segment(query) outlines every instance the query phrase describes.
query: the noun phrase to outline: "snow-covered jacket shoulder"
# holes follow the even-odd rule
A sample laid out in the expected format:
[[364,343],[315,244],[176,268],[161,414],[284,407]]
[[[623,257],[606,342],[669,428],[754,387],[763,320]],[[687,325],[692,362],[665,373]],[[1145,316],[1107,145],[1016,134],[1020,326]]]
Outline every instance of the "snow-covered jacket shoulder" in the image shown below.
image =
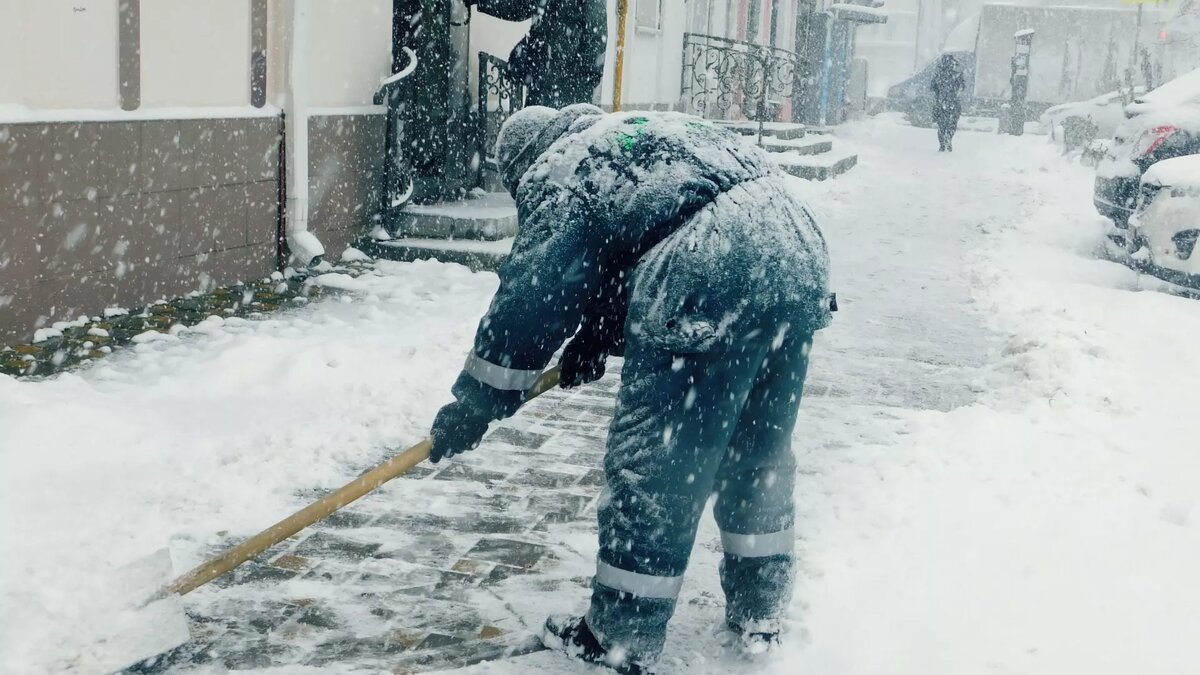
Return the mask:
[[551,145],[524,174],[516,195],[523,228],[533,224],[528,216],[554,194],[582,202],[592,217],[588,224],[609,248],[650,248],[666,234],[665,230],[737,184],[765,176],[778,170],[763,150],[717,125],[680,113],[589,115],[576,120],[567,133]]

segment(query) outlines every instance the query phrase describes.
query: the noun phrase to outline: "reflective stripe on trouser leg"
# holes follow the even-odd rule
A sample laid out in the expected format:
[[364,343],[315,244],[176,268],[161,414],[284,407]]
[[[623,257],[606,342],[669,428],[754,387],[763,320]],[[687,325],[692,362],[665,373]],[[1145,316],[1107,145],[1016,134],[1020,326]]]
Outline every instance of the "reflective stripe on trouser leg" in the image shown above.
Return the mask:
[[683,576],[657,576],[637,573],[617,568],[598,560],[595,582],[612,589],[628,593],[636,597],[666,599],[673,599],[678,596],[683,582]]
[[508,391],[526,391],[533,387],[543,373],[539,370],[523,370],[508,368],[494,364],[473,353],[468,356],[463,371],[480,382],[496,389]]
[[[667,626],[677,604],[678,581],[650,581],[646,578],[676,579],[685,573],[699,523],[746,395],[751,388],[770,345],[746,343],[745,350],[679,356],[634,338],[628,345],[618,403],[608,441],[605,462],[607,492],[598,507],[599,562],[617,570],[635,570],[639,576],[607,575],[599,565],[587,621],[607,648],[619,647],[642,664],[655,660],[666,641]],[[629,321],[635,323],[641,319],[632,308]],[[638,596],[638,591],[664,597]]]
[[737,534],[721,531],[721,540],[723,549],[726,554],[741,557],[750,558],[765,557],[777,555],[789,555],[793,554],[795,537],[793,527],[778,532],[757,534]]

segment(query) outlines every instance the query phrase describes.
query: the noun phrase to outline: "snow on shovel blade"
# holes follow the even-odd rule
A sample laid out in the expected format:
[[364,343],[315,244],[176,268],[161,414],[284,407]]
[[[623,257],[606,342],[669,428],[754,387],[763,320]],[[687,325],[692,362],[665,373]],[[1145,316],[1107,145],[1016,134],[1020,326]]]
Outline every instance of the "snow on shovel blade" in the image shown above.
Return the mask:
[[169,550],[164,549],[118,569],[107,588],[94,598],[83,599],[89,625],[73,637],[79,642],[70,648],[74,653],[65,672],[75,675],[98,675],[117,672],[180,646],[190,639],[187,620],[180,595],[171,594],[163,598],[150,600],[172,579],[173,571]]

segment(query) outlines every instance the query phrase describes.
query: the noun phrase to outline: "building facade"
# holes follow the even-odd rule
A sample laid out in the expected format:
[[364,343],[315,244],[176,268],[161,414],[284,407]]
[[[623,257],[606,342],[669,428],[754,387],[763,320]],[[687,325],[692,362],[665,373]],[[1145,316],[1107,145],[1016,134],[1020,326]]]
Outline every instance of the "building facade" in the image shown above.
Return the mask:
[[[393,0],[305,0],[306,26],[296,26],[296,0],[4,0],[0,5],[0,137],[0,344],[26,339],[38,328],[117,306],[134,307],[217,285],[266,276],[286,262],[286,133],[296,127],[286,116],[292,94],[302,89],[307,123],[307,217],[304,224],[333,259],[369,225],[378,198],[375,191],[382,159],[383,108],[372,103],[381,79],[391,72]],[[470,29],[476,48],[506,54],[525,27],[477,16]],[[298,28],[304,32],[303,55],[290,53]],[[304,63],[304,73],[293,79],[291,64]]]
[[[445,14],[456,35],[452,66],[466,75],[450,92],[472,126],[496,105],[480,82],[481,52],[502,61],[529,26],[469,12],[460,0],[5,0],[0,5],[0,151],[0,345],[29,338],[37,328],[118,307],[138,307],[162,299],[267,275],[289,263],[289,253],[309,261],[316,250],[334,259],[379,218],[386,107],[375,104],[381,81],[393,72],[396,8],[410,5]],[[810,0],[630,0],[622,101],[626,108],[682,108],[686,39],[701,36],[799,53],[814,64],[809,80],[829,70],[827,43],[835,22],[823,25],[818,39],[807,18],[832,15]],[[609,0],[609,53],[596,102],[610,106],[613,100],[617,0]],[[795,117],[799,100],[770,100],[774,117]],[[422,105],[451,105],[441,98]]]

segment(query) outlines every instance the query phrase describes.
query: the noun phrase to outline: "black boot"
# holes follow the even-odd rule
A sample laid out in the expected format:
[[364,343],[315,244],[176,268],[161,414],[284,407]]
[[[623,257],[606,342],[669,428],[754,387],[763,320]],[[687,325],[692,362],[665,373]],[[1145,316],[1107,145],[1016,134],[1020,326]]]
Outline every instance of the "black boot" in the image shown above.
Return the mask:
[[587,625],[583,617],[552,616],[546,619],[542,640],[547,648],[587,662],[606,666],[623,675],[654,675],[651,670],[629,658],[625,654],[611,653],[603,647]]
[[738,639],[738,646],[740,650],[749,655],[756,655],[771,651],[781,644],[781,631],[776,627],[778,622],[761,622],[764,624],[747,629],[730,621],[728,628]]

